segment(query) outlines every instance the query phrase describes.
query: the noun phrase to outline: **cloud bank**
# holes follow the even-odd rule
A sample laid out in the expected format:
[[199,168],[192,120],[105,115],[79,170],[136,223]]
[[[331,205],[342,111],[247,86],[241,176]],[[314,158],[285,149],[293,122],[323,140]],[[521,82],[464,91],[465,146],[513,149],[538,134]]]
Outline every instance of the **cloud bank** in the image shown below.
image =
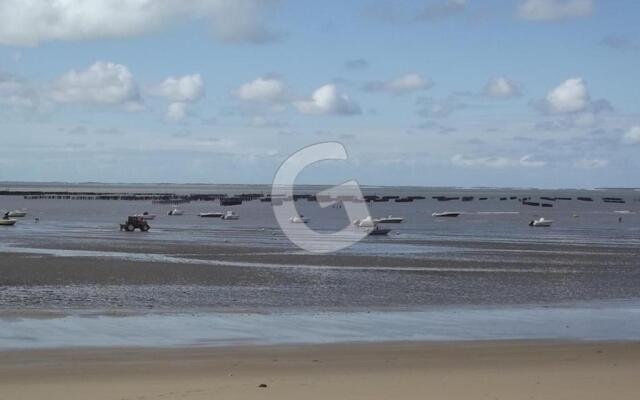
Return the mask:
[[226,42],[265,43],[276,39],[281,36],[265,27],[264,14],[278,2],[255,0],[133,0],[122,1],[108,0],[54,0],[48,1],[2,0],[0,4],[0,44],[23,46],[35,46],[43,42],[60,40],[67,41],[131,37],[154,32],[178,23],[202,18],[208,22],[215,37]]

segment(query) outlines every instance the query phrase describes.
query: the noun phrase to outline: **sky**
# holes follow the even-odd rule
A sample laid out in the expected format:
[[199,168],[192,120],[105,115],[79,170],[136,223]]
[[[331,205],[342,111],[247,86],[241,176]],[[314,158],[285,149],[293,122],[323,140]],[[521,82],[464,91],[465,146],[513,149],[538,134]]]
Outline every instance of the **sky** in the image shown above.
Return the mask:
[[299,175],[299,183],[335,184],[352,179],[371,185],[531,187],[640,187],[640,23],[640,2],[633,0],[417,0],[413,1],[211,0],[0,0],[0,181],[270,183],[279,165],[291,154],[316,142],[337,141],[343,143],[349,155],[348,161],[327,161],[308,167]]

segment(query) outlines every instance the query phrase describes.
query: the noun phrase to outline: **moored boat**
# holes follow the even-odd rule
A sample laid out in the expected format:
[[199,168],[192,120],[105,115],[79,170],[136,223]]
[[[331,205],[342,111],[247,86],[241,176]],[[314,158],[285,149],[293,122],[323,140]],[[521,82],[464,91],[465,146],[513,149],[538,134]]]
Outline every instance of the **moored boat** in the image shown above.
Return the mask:
[[540,217],[540,218],[530,221],[529,226],[536,227],[550,227],[553,222],[552,220],[548,220],[543,217]]
[[149,220],[154,220],[156,216],[155,214],[151,214],[147,211],[144,212],[140,214],[138,214],[134,215],[142,218],[142,219],[146,221]]
[[180,216],[184,214],[184,211],[176,208],[173,209],[167,213],[170,216]]
[[381,218],[374,220],[375,222],[380,223],[402,223],[404,220],[404,218],[400,217],[394,217],[390,215],[389,216]]
[[460,214],[460,212],[452,212],[446,211],[444,212],[436,212],[432,213],[432,216],[435,217],[458,217]]
[[13,218],[18,218],[25,217],[27,214],[26,210],[12,210],[7,213],[8,217]]
[[302,215],[299,216],[291,217],[290,216],[289,221],[292,223],[307,223],[311,220],[309,219],[311,218],[305,217]]
[[224,220],[238,220],[240,216],[233,211],[226,211],[226,212],[221,218]]
[[392,229],[385,228],[381,228],[377,226],[375,226],[375,227],[368,231],[368,236],[381,236],[388,235],[388,234],[391,230]]
[[221,218],[224,214],[221,212],[203,212],[198,214],[200,216],[198,217],[207,218]]

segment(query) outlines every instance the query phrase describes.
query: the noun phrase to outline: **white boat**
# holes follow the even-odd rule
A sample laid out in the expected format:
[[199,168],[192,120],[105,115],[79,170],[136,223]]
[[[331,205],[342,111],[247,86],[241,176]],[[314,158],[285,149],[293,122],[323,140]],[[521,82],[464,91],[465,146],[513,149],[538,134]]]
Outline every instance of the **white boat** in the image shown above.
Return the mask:
[[176,208],[175,208],[168,212],[169,217],[170,216],[180,216],[184,214],[184,211]]
[[458,217],[460,214],[460,212],[452,212],[446,211],[444,212],[436,212],[432,213],[432,216],[435,217]]
[[238,220],[240,216],[233,211],[226,211],[226,212],[221,218],[225,220]]
[[12,219],[6,218],[8,219],[0,219],[0,226],[12,226],[16,224],[17,220],[13,219]]
[[543,217],[538,218],[540,219],[535,219],[531,221],[530,220],[529,226],[538,227],[550,227],[553,222],[552,220],[548,220]]
[[381,218],[374,220],[375,222],[380,223],[402,223],[404,219],[401,217],[394,217],[390,215],[389,216]]
[[140,214],[136,214],[136,216],[140,217],[144,220],[154,220],[156,216],[155,214],[150,214],[150,213],[146,211]]
[[24,210],[12,210],[7,213],[8,217],[14,218],[19,217],[25,217],[27,214],[28,213]]
[[221,218],[224,214],[221,212],[203,212],[198,214],[200,216],[198,217],[207,218]]
[[377,223],[371,216],[368,216],[362,219],[357,219],[353,221],[353,225],[360,227],[367,228],[371,228],[375,227]]
[[305,217],[302,215],[299,216],[291,217],[290,216],[289,221],[292,223],[307,223],[311,220],[309,219],[311,218]]

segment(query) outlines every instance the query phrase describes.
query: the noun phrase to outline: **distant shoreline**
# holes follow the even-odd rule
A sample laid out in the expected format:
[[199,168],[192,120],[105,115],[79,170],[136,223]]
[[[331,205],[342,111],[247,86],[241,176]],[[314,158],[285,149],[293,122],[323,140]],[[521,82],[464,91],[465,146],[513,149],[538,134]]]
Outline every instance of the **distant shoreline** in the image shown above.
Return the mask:
[[[217,187],[244,187],[248,188],[253,187],[271,187],[271,183],[217,183],[195,182],[107,182],[91,181],[77,182],[55,181],[0,181],[0,189],[9,186],[29,187],[50,186],[89,187],[95,186],[102,187],[144,187],[163,186],[168,187],[172,186]],[[423,190],[459,190],[463,191],[472,190],[488,190],[543,191],[575,191],[609,190],[632,191],[640,191],[640,187],[541,187],[519,186],[458,186],[454,185],[450,186],[408,185],[390,185],[368,184],[360,182],[361,188],[371,188],[388,189],[401,188]],[[337,183],[304,183],[295,186],[303,188],[320,188],[333,186]]]

